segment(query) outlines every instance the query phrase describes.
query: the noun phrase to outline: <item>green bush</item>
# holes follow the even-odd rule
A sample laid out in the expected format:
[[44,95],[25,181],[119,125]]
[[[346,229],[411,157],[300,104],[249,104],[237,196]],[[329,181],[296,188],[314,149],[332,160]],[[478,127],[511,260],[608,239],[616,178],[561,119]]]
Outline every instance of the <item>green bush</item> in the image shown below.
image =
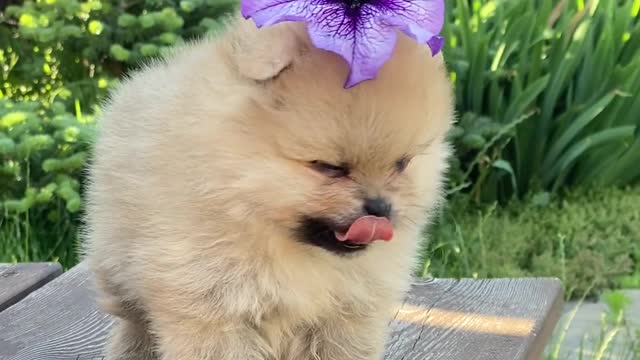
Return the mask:
[[0,45],[0,73],[4,84],[0,94],[15,100],[33,100],[40,99],[50,101],[61,98],[71,110],[76,99],[89,108],[105,97],[110,80],[119,78],[131,69],[137,67],[146,59],[157,56],[170,47],[203,34],[220,26],[218,19],[236,6],[236,0],[185,0],[181,1],[163,0],[126,1],[76,0],[48,0],[44,1],[26,1],[21,5],[8,6],[0,17]]
[[564,199],[550,202],[546,197],[534,196],[518,202],[513,202],[506,208],[491,206],[475,206],[461,196],[457,197],[443,212],[432,232],[430,241],[425,250],[424,266],[421,273],[442,277],[498,277],[553,276],[563,280],[568,295],[573,298],[582,296],[587,290],[589,295],[595,295],[605,288],[618,287],[640,271],[640,187],[628,189],[610,189],[594,191],[581,190],[567,195]]
[[62,103],[56,102],[46,108],[39,102],[14,102],[0,98],[0,190],[0,210],[0,261],[26,261],[32,259],[48,259],[57,258],[68,264],[75,261],[74,241],[77,214],[81,209],[81,173],[85,163],[89,140],[93,137],[94,126],[93,117],[69,114]]
[[478,1],[457,0],[449,3],[449,11],[444,33],[447,40],[444,49],[456,86],[457,106],[461,120],[450,136],[456,143],[457,157],[454,161],[453,189],[468,189],[476,201],[506,200],[535,191],[556,191],[562,188],[579,185],[622,185],[636,183],[640,178],[640,167],[634,165],[640,162],[640,96],[640,23],[639,18],[640,0],[563,1],[541,0],[512,0]]

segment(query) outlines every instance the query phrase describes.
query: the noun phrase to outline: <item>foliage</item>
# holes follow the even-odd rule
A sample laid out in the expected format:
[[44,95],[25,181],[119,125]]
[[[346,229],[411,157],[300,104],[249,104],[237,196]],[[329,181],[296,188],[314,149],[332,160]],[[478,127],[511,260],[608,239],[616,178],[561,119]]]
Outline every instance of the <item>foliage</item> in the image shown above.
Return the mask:
[[76,100],[91,106],[106,95],[109,82],[141,64],[143,60],[161,55],[163,51],[186,40],[192,39],[221,25],[217,20],[235,6],[235,0],[127,0],[111,1],[89,0],[38,0],[26,1],[21,5],[8,6],[0,20],[0,42],[3,48],[0,52],[0,73],[4,83],[0,94],[15,100],[47,98],[49,102],[57,98],[67,99]]
[[[600,313],[600,323],[598,328],[584,329],[587,331],[583,334],[579,348],[572,348],[564,343],[567,334],[576,317],[578,311],[584,303],[584,295],[575,303],[572,310],[564,314],[564,318],[554,332],[554,340],[547,345],[545,360],[555,360],[573,358],[593,360],[611,359],[630,360],[637,359],[640,354],[640,330],[634,330],[633,323],[628,321],[633,315],[629,308],[631,301],[622,291],[608,291],[602,294],[601,300],[607,307],[606,311]],[[579,322],[578,326],[584,328],[585,324]],[[565,351],[562,351],[563,346]]]
[[636,116],[640,109],[640,25],[639,16],[640,0],[563,1],[541,0],[499,0],[493,1],[457,0],[451,2],[444,33],[447,40],[444,50],[456,85],[457,107],[461,119],[451,134],[457,149],[456,170],[453,174],[453,189],[469,188],[476,201],[508,200],[514,196],[522,196],[532,191],[544,190],[554,192],[564,187],[579,185],[623,185],[640,181],[640,167],[633,165],[640,161],[640,117]]
[[74,239],[76,215],[81,208],[80,184],[79,180],[88,149],[88,142],[93,136],[93,118],[79,114],[75,116],[69,114],[62,103],[57,102],[47,109],[41,103],[24,101],[15,103],[6,99],[0,99],[0,187],[2,191],[0,199],[0,248],[1,260],[25,261],[34,258],[44,258],[61,257],[66,260],[75,258],[70,239]]
[[640,188],[626,189],[611,189],[573,192],[561,201],[545,203],[534,197],[518,202],[513,202],[508,208],[498,208],[490,206],[475,206],[458,196],[440,216],[424,253],[425,259],[423,273],[439,277],[500,277],[553,276],[562,279],[569,298],[581,297],[585,292],[589,296],[596,295],[606,288],[617,288],[623,276],[640,271]]

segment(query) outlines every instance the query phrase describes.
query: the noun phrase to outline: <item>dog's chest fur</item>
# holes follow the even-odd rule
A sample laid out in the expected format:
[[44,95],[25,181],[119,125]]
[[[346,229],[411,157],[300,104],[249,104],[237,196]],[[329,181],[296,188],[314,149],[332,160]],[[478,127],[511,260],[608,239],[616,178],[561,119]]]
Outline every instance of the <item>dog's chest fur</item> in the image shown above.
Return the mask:
[[317,339],[314,335],[318,328],[331,328],[331,324],[372,316],[378,317],[386,313],[391,315],[394,310],[393,306],[408,287],[410,278],[411,254],[414,250],[414,242],[408,234],[400,234],[394,239],[395,243],[385,243],[380,246],[373,246],[364,253],[351,257],[338,257],[333,254],[303,263],[280,261],[267,267],[273,271],[261,271],[255,274],[253,285],[258,290],[257,297],[244,298],[247,308],[251,310],[246,317],[263,337],[277,359],[285,359],[301,351],[311,351]]

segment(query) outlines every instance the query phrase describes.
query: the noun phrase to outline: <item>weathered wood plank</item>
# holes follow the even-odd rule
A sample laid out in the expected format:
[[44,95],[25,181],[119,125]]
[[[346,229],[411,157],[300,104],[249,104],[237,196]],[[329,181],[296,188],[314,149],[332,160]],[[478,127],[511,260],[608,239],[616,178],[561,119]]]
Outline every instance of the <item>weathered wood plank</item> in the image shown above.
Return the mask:
[[0,360],[86,360],[97,358],[101,355],[107,332],[113,321],[110,317],[100,311],[94,301],[86,265],[80,264],[0,314]]
[[24,263],[12,264],[0,263],[0,312],[16,303],[35,290],[62,274],[62,269],[59,263]]
[[[562,291],[558,281],[552,279],[444,280],[417,282],[391,324],[392,330],[386,356],[387,360],[434,360],[445,359],[449,360],[488,359],[496,360],[537,359],[556,322],[562,302]],[[101,356],[107,333],[114,320],[100,311],[93,301],[85,264],[80,265],[30,295],[19,303],[0,314],[0,360],[67,360],[96,359]]]
[[391,334],[385,360],[448,360],[452,359],[479,360],[516,359],[541,359],[544,348],[561,313],[563,300],[561,283],[555,279],[501,279],[481,280],[464,279],[460,280],[437,280],[415,284],[391,325]]

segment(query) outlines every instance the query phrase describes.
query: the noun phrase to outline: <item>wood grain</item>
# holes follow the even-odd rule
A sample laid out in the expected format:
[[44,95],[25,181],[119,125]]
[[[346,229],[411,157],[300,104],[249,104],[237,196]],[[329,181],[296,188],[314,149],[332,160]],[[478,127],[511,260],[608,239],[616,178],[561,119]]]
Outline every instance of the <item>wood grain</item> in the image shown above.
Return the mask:
[[539,359],[560,315],[563,300],[561,283],[556,279],[544,279],[436,280],[416,283],[393,320],[385,360],[431,360],[458,359],[462,360]]
[[[389,360],[475,360],[486,359],[497,360],[540,359],[542,351],[555,325],[562,306],[562,287],[557,279],[526,279],[464,280],[441,279],[429,281],[417,281],[390,324],[391,330],[385,358]],[[114,320],[100,311],[92,299],[86,266],[81,264],[27,297],[19,303],[0,314],[0,360],[79,360],[100,359],[108,331]]]
[[0,312],[1,312],[22,299],[30,293],[62,274],[62,269],[59,263],[24,263],[12,264],[0,263]]
[[80,264],[28,296],[18,303],[0,314],[0,360],[81,360],[100,359],[107,332],[114,320],[100,311],[94,301],[86,265]]

